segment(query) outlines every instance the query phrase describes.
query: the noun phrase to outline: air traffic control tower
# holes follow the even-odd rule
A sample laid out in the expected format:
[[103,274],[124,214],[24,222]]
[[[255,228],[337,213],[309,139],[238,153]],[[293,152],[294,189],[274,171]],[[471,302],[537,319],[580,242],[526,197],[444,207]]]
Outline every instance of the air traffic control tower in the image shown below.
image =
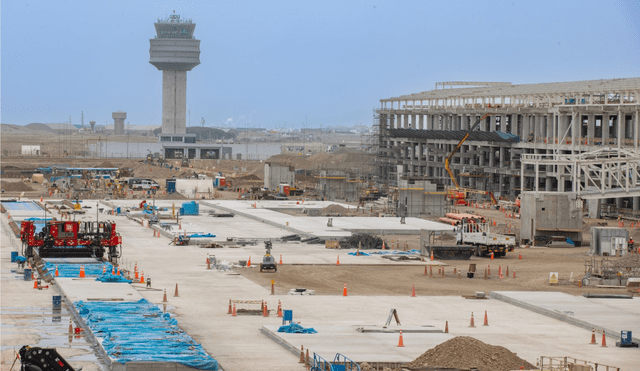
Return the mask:
[[186,73],[200,64],[200,40],[195,39],[193,35],[196,24],[190,20],[180,18],[175,12],[164,20],[159,20],[155,23],[156,37],[150,40],[150,63],[163,72],[163,85],[162,134],[186,134]]

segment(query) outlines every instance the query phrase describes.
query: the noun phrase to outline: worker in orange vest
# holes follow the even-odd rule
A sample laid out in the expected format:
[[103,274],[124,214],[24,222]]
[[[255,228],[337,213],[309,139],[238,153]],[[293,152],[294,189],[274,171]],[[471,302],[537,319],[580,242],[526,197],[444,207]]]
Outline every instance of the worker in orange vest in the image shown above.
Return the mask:
[[630,252],[630,253],[634,251],[634,242],[632,237],[631,236],[628,242],[628,252]]

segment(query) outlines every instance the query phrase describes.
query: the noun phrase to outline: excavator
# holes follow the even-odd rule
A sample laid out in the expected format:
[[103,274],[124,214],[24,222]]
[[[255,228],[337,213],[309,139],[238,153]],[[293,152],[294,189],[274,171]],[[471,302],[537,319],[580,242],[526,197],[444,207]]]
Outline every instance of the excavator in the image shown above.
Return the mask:
[[479,119],[473,124],[465,135],[447,157],[445,160],[445,168],[449,175],[455,187],[456,188],[447,190],[447,198],[455,200],[456,204],[467,204],[466,199],[467,193],[472,193],[485,194],[489,195],[494,205],[498,203],[492,192],[469,189],[462,189],[460,188],[455,176],[450,168],[450,163],[453,157],[458,151],[471,134],[480,124],[484,120],[492,114],[488,113]]

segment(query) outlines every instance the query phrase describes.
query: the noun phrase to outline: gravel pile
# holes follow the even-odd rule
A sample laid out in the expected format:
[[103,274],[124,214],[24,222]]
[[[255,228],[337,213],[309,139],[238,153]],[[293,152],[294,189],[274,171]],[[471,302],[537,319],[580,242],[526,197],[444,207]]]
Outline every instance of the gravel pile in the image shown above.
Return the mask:
[[613,261],[612,262],[614,268],[640,268],[640,254],[625,254],[624,256],[620,258]]
[[429,350],[407,365],[407,367],[441,367],[469,369],[474,367],[481,371],[500,371],[517,370],[523,367],[527,370],[535,369],[535,366],[520,358],[515,354],[503,347],[490,345],[471,337],[461,336],[449,340]]
[[1,181],[0,184],[0,188],[4,190],[6,192],[16,192],[29,191],[33,191],[33,188],[32,188],[28,185],[22,182],[15,182]]

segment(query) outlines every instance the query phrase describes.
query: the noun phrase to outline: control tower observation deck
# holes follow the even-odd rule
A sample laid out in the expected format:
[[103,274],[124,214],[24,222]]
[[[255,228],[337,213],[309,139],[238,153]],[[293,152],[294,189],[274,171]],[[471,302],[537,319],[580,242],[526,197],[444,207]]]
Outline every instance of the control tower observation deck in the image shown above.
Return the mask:
[[156,37],[150,40],[150,63],[163,72],[163,91],[162,134],[186,134],[186,72],[191,70],[200,63],[200,41],[193,37],[195,25],[190,19],[182,19],[175,13],[168,18],[155,23]]

